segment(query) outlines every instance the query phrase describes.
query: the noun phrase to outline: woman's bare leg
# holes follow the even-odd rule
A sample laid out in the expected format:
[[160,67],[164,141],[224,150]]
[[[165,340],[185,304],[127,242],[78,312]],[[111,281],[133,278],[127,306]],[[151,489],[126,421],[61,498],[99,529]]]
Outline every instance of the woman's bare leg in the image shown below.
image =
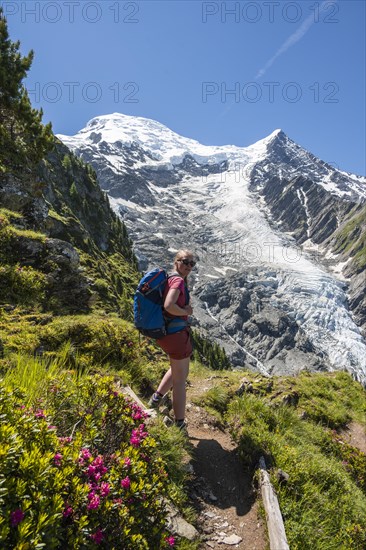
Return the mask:
[[173,383],[172,376],[172,371],[170,367],[169,369],[165,374],[162,379],[157,390],[161,395],[165,395],[172,387]]
[[173,389],[173,406],[174,414],[176,419],[185,419],[186,401],[186,381],[188,376],[189,370],[189,364],[190,358],[188,357],[183,359],[170,359],[171,370]]

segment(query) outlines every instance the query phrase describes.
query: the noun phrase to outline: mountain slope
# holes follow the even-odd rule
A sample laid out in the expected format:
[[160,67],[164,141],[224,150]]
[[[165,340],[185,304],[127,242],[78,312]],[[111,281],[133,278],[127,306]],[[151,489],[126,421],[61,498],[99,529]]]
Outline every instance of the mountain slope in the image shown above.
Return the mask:
[[[8,279],[18,268],[35,269],[44,283],[43,306],[58,314],[70,311],[89,311],[97,306],[115,311],[129,310],[129,299],[137,281],[137,271],[129,237],[123,224],[110,207],[108,199],[98,185],[94,172],[59,142],[40,165],[38,171],[38,180],[30,187],[27,180],[11,178],[0,180],[0,206],[4,209],[0,218],[0,261],[7,266]],[[5,291],[3,299],[10,299]],[[7,285],[13,286],[9,279]]]
[[[135,252],[142,268],[155,263],[169,265],[174,250],[183,246],[193,247],[200,259],[193,281],[195,322],[213,338],[222,341],[234,364],[258,369],[264,373],[292,373],[302,369],[348,369],[357,379],[366,380],[366,347],[364,338],[349,312],[345,279],[338,280],[322,265],[325,254],[332,247],[325,242],[355,205],[366,200],[365,178],[340,172],[315,157],[290,140],[280,129],[246,149],[233,146],[210,147],[177,135],[157,122],[116,114],[96,117],[74,137],[58,136],[78,155],[92,164],[104,189],[108,192],[112,206],[122,217],[134,242]],[[314,259],[314,245],[319,254]]]

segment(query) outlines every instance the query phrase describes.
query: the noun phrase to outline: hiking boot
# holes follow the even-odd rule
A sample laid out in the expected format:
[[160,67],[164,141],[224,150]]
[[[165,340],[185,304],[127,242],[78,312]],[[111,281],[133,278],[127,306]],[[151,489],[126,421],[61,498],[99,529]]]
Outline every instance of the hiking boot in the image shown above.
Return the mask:
[[161,403],[162,399],[163,396],[162,396],[156,392],[151,396],[151,397],[149,401],[148,402],[148,408],[153,409],[158,409]]
[[188,425],[186,421],[184,420],[182,421],[175,421],[174,424],[184,435],[188,437]]

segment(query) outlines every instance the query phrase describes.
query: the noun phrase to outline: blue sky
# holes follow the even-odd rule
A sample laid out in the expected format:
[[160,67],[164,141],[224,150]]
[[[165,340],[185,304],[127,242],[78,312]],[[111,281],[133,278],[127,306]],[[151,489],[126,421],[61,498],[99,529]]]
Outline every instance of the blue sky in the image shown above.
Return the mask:
[[35,58],[26,83],[34,106],[43,109],[45,122],[51,121],[55,133],[74,134],[95,116],[116,112],[146,117],[159,121],[178,133],[209,145],[233,144],[246,147],[280,127],[296,142],[322,159],[343,170],[362,175],[366,175],[365,110],[365,2],[361,0],[241,1],[129,1],[107,0],[96,2],[85,0],[4,1],[0,2],[7,17],[11,38],[20,40],[22,53],[35,50]]

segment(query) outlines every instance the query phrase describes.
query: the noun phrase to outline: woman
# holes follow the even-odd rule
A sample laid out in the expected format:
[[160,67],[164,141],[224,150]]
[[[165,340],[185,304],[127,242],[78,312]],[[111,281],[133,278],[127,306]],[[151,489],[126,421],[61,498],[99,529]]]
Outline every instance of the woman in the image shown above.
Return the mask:
[[192,348],[188,318],[193,312],[190,302],[187,281],[188,276],[196,263],[192,252],[188,250],[178,250],[174,260],[174,274],[169,276],[164,294],[164,313],[168,321],[167,330],[167,335],[157,341],[158,345],[169,355],[170,368],[164,376],[157,390],[153,395],[149,402],[150,407],[157,408],[162,398],[169,390],[173,387],[173,408],[175,419],[175,424],[182,430],[186,429],[185,415],[186,401],[186,382],[189,370],[189,364]]

